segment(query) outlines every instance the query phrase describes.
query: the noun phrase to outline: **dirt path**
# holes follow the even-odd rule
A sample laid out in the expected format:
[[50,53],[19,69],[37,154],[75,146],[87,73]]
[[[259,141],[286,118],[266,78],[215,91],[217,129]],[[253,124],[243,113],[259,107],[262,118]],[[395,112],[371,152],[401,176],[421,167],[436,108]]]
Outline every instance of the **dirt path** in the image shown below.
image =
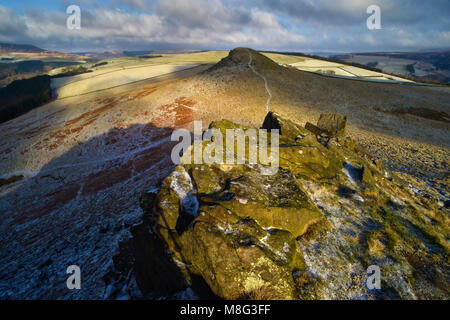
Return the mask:
[[251,65],[253,60],[253,58],[251,53],[248,49],[249,59],[248,66],[252,71],[255,74],[263,79],[265,83],[265,88],[269,96],[269,97],[266,103],[266,112],[269,112],[270,110],[270,102],[272,98],[272,94],[269,88],[267,78],[255,70],[255,68]]

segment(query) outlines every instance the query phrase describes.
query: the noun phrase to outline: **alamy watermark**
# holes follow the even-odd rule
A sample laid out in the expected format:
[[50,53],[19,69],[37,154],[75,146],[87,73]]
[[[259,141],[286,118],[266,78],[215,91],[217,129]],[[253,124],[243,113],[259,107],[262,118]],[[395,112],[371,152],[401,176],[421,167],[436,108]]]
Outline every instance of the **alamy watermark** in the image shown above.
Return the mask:
[[194,121],[194,127],[193,142],[190,131],[183,129],[175,130],[172,134],[171,141],[181,141],[172,149],[171,158],[174,164],[225,164],[229,165],[238,164],[257,164],[261,165],[261,173],[265,175],[272,175],[277,173],[279,166],[279,129],[274,129],[270,130],[270,144],[268,143],[269,133],[267,129],[261,129],[257,130],[252,128],[245,130],[239,128],[235,129],[225,129],[225,138],[221,130],[214,128],[209,129],[202,133],[202,121]]
[[81,289],[81,270],[79,266],[75,265],[71,265],[67,267],[66,273],[70,275],[66,281],[66,285],[69,290],[77,289],[77,290]]
[[368,277],[366,281],[366,285],[369,290],[377,289],[381,289],[381,274],[380,267],[376,265],[371,265],[367,268],[366,273]]
[[369,5],[371,6],[367,7],[366,13],[371,15],[367,18],[366,23],[366,25],[369,30],[377,30],[381,29],[381,10],[379,6],[377,5]]
[[[66,20],[66,25],[69,30],[77,30],[81,29],[81,8],[77,5],[69,5],[66,9],[66,13],[68,16]],[[381,9],[378,5],[372,4],[366,8],[366,13],[370,15],[366,21],[366,25],[369,30],[381,30]]]
[[66,24],[68,29],[71,30],[77,30],[81,29],[81,10],[79,6],[75,5],[69,5],[66,10],[66,14],[70,16],[67,17]]

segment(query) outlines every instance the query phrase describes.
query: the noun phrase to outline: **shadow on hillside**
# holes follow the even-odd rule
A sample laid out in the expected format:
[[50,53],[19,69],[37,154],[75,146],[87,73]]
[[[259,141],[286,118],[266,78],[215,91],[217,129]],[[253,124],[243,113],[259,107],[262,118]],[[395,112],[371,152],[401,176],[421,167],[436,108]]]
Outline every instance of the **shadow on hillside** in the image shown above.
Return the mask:
[[0,124],[20,116],[50,101],[51,99],[51,90],[50,85],[51,77],[47,75],[40,75],[28,79],[16,80],[6,86],[7,87],[0,88]]
[[[1,186],[11,189],[0,198],[0,242],[2,246],[2,264],[0,268],[0,278],[10,290],[5,298],[80,299],[91,299],[114,296],[113,292],[105,293],[106,286],[99,285],[99,278],[109,282],[112,271],[116,282],[122,277],[128,281],[133,271],[139,288],[148,296],[154,288],[161,295],[171,295],[174,288],[181,289],[186,287],[184,283],[173,283],[182,279],[167,273],[180,274],[178,266],[168,257],[163,243],[148,230],[138,225],[142,223],[139,197],[157,185],[176,168],[171,159],[171,152],[177,141],[170,141],[173,128],[155,126],[152,122],[119,129],[115,128],[75,146],[57,158],[44,165],[36,176]],[[65,283],[67,276],[65,270],[71,264],[79,265],[83,274],[83,286],[81,290],[68,290]],[[113,267],[107,266],[117,249],[117,239],[131,230],[134,240],[120,245],[131,246],[125,252],[125,260],[122,250],[113,260]],[[30,275],[29,270],[38,270]],[[153,267],[149,261],[157,262]],[[36,285],[29,287],[30,282]]]

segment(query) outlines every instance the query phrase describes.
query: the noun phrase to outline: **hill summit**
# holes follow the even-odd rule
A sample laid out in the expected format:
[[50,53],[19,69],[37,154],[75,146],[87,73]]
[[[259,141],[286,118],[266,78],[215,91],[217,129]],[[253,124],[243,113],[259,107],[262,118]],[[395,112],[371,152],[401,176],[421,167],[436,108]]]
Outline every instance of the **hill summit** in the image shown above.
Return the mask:
[[248,48],[235,48],[229,52],[229,55],[210,68],[207,72],[218,70],[225,68],[240,66],[248,66],[250,62],[250,64],[255,67],[258,71],[274,69],[280,68],[280,66],[269,58],[258,52],[252,49]]

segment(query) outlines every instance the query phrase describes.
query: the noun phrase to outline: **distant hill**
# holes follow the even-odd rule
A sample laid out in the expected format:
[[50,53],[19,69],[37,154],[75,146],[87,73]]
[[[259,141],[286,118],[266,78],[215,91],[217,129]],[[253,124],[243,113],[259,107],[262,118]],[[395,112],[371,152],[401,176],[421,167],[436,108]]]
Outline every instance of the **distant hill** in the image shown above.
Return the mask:
[[450,84],[450,50],[438,50],[434,51],[402,52],[385,52],[363,53],[354,53],[335,55],[329,58],[347,63],[356,63],[380,69],[384,72],[409,77],[421,81],[428,81],[446,84]]
[[0,43],[0,53],[20,52],[27,53],[36,53],[48,51],[32,45],[24,44],[22,44]]
[[114,58],[125,57],[132,57],[150,54],[154,52],[150,50],[138,51],[129,51],[115,50],[111,50],[113,51],[95,52],[77,52],[73,54],[75,54],[84,56],[96,59],[102,60]]
[[124,56],[123,51],[117,50],[112,50],[114,51],[94,52],[73,52],[73,54],[88,57],[92,59],[103,60],[107,59],[123,57]]
[[128,57],[143,56],[151,54],[182,54],[186,53],[205,52],[201,50],[183,50],[149,50],[133,51],[119,50],[115,50],[100,52],[74,52],[74,54],[85,56],[90,58],[102,60],[114,58],[124,57]]
[[24,44],[0,43],[0,55],[5,55],[0,59],[4,61],[29,60],[61,60],[82,61],[86,60],[87,57],[83,55],[56,51],[43,49],[35,46],[34,45]]
[[42,49],[33,45],[25,44],[0,43],[0,87],[3,87],[11,83],[16,80],[28,79],[46,73],[55,68],[88,62],[95,62],[97,59],[75,54],[53,51]]

